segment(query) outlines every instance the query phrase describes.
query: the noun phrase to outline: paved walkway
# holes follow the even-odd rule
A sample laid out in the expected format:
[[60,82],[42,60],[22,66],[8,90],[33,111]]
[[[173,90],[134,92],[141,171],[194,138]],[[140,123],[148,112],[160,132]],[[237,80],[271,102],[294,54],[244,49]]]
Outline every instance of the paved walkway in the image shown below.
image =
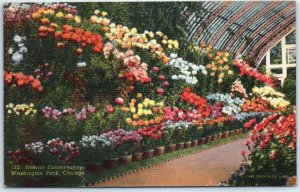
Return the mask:
[[122,177],[107,181],[95,186],[96,187],[106,186],[113,187],[124,187],[147,186],[215,186],[221,181],[225,181],[230,177],[230,173],[235,170],[238,169],[242,159],[240,152],[242,150],[248,151],[244,143],[247,139],[241,139],[227,144],[221,145],[205,151],[187,156],[179,159],[173,160],[157,166],[139,171]]

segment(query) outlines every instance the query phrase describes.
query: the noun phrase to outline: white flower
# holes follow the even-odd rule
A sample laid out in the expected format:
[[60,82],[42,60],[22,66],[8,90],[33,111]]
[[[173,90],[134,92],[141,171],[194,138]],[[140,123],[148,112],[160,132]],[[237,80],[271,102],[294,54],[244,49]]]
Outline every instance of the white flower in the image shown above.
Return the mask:
[[27,53],[27,48],[25,47],[21,47],[19,50],[20,53]]
[[171,59],[173,59],[177,58],[178,55],[175,53],[171,53],[170,56]]
[[12,54],[13,52],[13,48],[11,46],[8,51],[9,54]]
[[176,80],[178,80],[179,79],[177,75],[172,75],[171,79]]
[[16,43],[20,43],[22,41],[22,37],[18,35],[15,35],[13,39]]
[[12,59],[16,64],[19,64],[23,59],[23,54],[18,53],[20,52],[15,52],[14,54],[13,52]]
[[86,62],[78,62],[77,65],[77,67],[86,67],[87,63],[86,65]]

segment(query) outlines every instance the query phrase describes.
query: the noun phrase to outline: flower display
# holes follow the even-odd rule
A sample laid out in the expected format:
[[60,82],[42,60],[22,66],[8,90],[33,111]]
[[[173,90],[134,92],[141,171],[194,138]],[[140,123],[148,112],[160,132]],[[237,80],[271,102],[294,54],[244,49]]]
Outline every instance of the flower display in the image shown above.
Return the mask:
[[86,119],[89,112],[90,113],[94,113],[96,112],[96,108],[94,106],[90,105],[88,105],[88,106],[81,109],[81,111],[77,112],[76,113],[76,109],[70,108],[64,109],[62,110],[54,109],[51,107],[46,106],[46,107],[42,109],[42,113],[43,113],[45,118],[49,118],[54,120],[58,120],[63,115],[74,115],[75,119],[78,121],[82,121]]
[[162,123],[162,117],[161,117],[163,112],[162,108],[165,104],[162,102],[155,102],[155,101],[148,98],[144,98],[141,102],[138,102],[134,99],[133,98],[129,104],[129,107],[124,107],[120,109],[125,112],[129,112],[133,115],[131,119],[130,117],[126,119],[126,123],[133,126],[145,126],[157,124]]
[[155,125],[147,127],[144,127],[137,130],[137,132],[143,136],[143,137],[147,137],[155,140],[158,139],[160,139],[163,135],[163,131],[162,129],[163,127],[160,123],[159,125]]
[[25,47],[24,42],[25,40],[26,42],[26,37],[24,36],[19,36],[20,35],[16,34],[13,39],[15,44],[15,45],[9,48],[8,52],[11,56],[11,58],[15,65],[16,64],[20,64],[24,57],[24,53],[27,53],[27,47]]
[[[255,125],[255,119],[250,120],[249,122],[245,123],[245,127],[249,129],[251,134],[251,139],[253,142],[257,142],[257,146],[259,150],[264,150],[265,147],[275,140],[279,143],[285,145],[292,150],[294,150],[296,145],[296,114],[291,114],[287,116],[274,114],[265,118],[259,123]],[[274,154],[275,149],[278,153],[277,145],[271,145],[272,150],[270,154],[270,159],[275,159]]]
[[31,75],[25,75],[21,72],[16,73],[5,71],[4,72],[4,80],[5,84],[9,85],[14,84],[18,85],[19,86],[24,86],[28,85],[30,86],[34,89],[40,92],[43,91],[43,88],[40,81],[37,79],[36,79]]
[[[206,47],[206,52],[208,52],[208,56],[211,60],[211,62],[206,65],[206,68],[210,76],[214,77],[216,76],[218,77],[218,81],[217,81],[219,84],[222,83],[224,78],[229,75],[233,75],[233,72],[230,67],[229,60],[230,55],[228,52],[218,51],[216,53],[212,52],[212,51],[209,47]],[[202,46],[203,48],[206,46]]]
[[44,144],[40,141],[32,143],[28,144],[25,144],[25,149],[29,151],[32,151],[34,153],[42,153],[44,150]]
[[272,112],[241,112],[235,115],[235,119],[239,120],[240,121],[244,121],[250,118],[259,117],[264,117],[268,116],[272,114]]
[[79,158],[80,156],[79,147],[76,146],[74,141],[69,142],[65,142],[62,140],[58,138],[50,140],[49,140],[45,146],[45,150],[46,149],[48,153],[57,158],[57,160],[63,163],[68,164],[72,163],[74,159],[75,158]]
[[186,84],[189,84],[194,85],[198,83],[198,80],[196,76],[197,76],[200,71],[203,75],[207,75],[207,72],[204,66],[200,65],[196,65],[192,63],[190,63],[177,56],[177,54],[173,53],[170,55],[171,61],[170,59],[169,66],[176,70],[175,74],[170,77],[174,80],[184,80]]
[[216,93],[214,94],[210,94],[205,97],[209,100],[213,100],[218,102],[222,102],[224,104],[224,108],[223,106],[222,111],[224,114],[231,115],[239,113],[241,110],[240,105],[244,103],[244,101],[239,98],[238,97],[233,99],[229,94],[222,94]]
[[27,116],[28,115],[32,115],[36,114],[37,110],[34,108],[34,104],[33,103],[27,104],[16,104],[16,105],[12,103],[8,103],[10,104],[6,105],[7,112],[9,115],[12,114],[19,115],[23,115]]
[[236,59],[235,58],[234,63],[239,69],[242,76],[246,75],[250,77],[252,77],[257,80],[261,81],[268,85],[273,87],[276,86],[276,83],[272,77],[262,74],[257,71],[257,69],[255,69],[249,66],[250,65],[241,59]]
[[[5,146],[9,163],[43,165],[44,155],[53,157],[57,164],[79,164],[86,167],[85,171],[89,171],[89,167],[108,168],[110,162],[128,164],[122,161],[139,160],[142,152],[145,159],[153,150],[157,156],[164,148],[168,151],[187,147],[208,142],[211,135],[213,141],[219,138],[240,134],[243,126],[250,135],[250,140],[245,143],[251,153],[249,157],[242,151],[243,161],[249,168],[251,164],[260,164],[249,159],[262,159],[264,164],[266,157],[274,162],[285,158],[290,152],[295,154],[296,144],[296,116],[292,98],[290,103],[284,93],[279,92],[277,86],[277,79],[267,74],[263,74],[243,60],[233,58],[233,54],[216,48],[203,42],[188,44],[184,38],[178,38],[182,44],[177,40],[171,39],[161,31],[141,31],[130,24],[130,28],[123,24],[117,24],[109,18],[109,13],[97,8],[91,17],[83,13],[78,13],[77,8],[66,3],[49,3],[45,4],[35,4],[27,11],[17,8],[4,8],[4,14],[5,40],[4,75],[5,92],[4,105],[4,134],[17,139],[11,141],[6,139]],[[122,14],[111,18],[122,21]],[[82,5],[77,4],[78,10],[82,10]],[[175,36],[171,30],[170,35]]]
[[241,95],[242,97],[247,98],[248,98],[248,93],[247,95],[246,90],[243,86],[240,80],[237,79],[237,81],[236,79],[232,85],[230,95],[233,96],[237,93]]
[[254,87],[252,90],[253,93],[257,95],[261,96],[262,100],[266,101],[275,109],[279,108],[283,109],[290,105],[290,102],[286,100],[283,98],[284,96],[285,95],[280,92],[276,91],[271,87],[267,86],[263,86],[265,87],[257,88],[259,87]]
[[31,164],[35,162],[36,162],[37,159],[36,156],[29,151],[25,149],[16,149],[15,151],[11,151],[11,150],[7,152],[7,154],[13,163],[18,164]]
[[241,107],[243,111],[247,112],[248,111],[258,111],[256,112],[261,111],[262,113],[262,111],[266,112],[267,111],[272,111],[271,108],[270,104],[266,101],[260,98],[261,97],[255,98],[254,96],[251,100],[247,100],[239,107]]
[[210,114],[210,110],[207,106],[206,108],[207,103],[206,99],[202,98],[198,95],[195,93],[193,93],[191,89],[187,87],[187,89],[186,87],[182,93],[181,93],[180,97],[182,101],[184,101],[193,106],[198,110],[202,112],[205,117],[208,117]]

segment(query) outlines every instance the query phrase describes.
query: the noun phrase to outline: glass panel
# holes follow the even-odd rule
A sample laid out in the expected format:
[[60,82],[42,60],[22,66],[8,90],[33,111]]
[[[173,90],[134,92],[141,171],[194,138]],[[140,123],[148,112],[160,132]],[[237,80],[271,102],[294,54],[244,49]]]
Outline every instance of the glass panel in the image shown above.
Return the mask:
[[271,64],[282,64],[281,43],[280,41],[279,43],[272,48],[270,52],[270,59]]
[[274,74],[282,74],[282,68],[274,68],[276,69],[271,69],[271,73]]
[[286,58],[287,60],[287,64],[296,64],[296,48],[289,48],[291,49],[287,48],[286,54],[287,54]]
[[296,74],[296,67],[290,67],[288,68],[287,69],[287,75],[289,76],[293,76],[291,75],[295,76]]
[[286,44],[296,44],[296,33],[294,30],[293,32],[286,36]]

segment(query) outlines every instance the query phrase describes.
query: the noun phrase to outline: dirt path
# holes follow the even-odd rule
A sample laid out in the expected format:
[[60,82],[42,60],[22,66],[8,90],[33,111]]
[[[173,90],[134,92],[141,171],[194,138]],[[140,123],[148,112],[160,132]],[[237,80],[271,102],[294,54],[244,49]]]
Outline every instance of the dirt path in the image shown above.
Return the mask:
[[136,172],[123,177],[117,178],[100,184],[95,186],[96,187],[106,186],[107,187],[123,187],[146,186],[215,186],[220,181],[226,180],[230,177],[230,173],[238,168],[242,160],[242,156],[240,155],[240,151],[243,150],[247,151],[247,148],[242,144],[248,139],[241,139],[227,144],[221,145],[205,151],[167,162],[163,164]]

